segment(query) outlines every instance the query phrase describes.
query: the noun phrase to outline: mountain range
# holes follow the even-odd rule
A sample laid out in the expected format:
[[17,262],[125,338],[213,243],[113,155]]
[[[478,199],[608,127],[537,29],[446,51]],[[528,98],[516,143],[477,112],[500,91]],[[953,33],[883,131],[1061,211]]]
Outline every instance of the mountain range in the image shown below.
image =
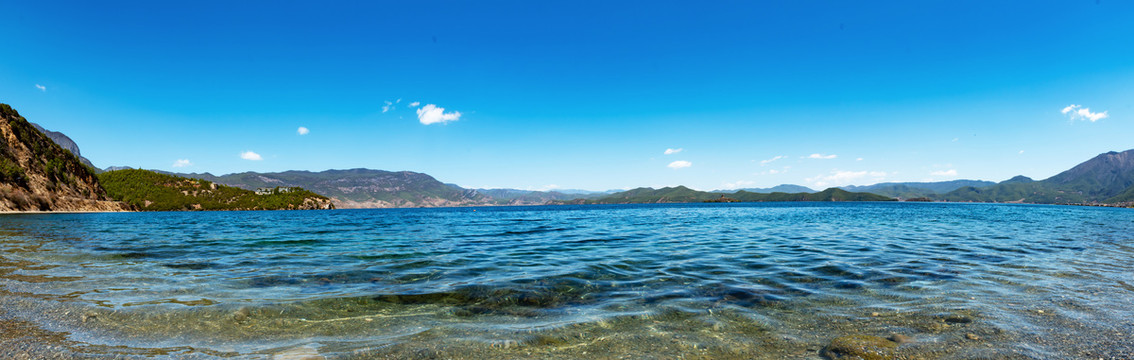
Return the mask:
[[773,193],[777,192],[786,193],[813,193],[817,191],[805,186],[790,184],[783,184],[768,188],[745,188],[733,190],[714,190],[713,193],[735,193],[740,191],[744,191],[754,193]]
[[[867,199],[854,194],[868,193],[882,196],[871,200],[926,198],[937,201],[998,202],[1014,202],[1047,204],[1114,203],[1128,204],[1134,202],[1134,150],[1102,154],[1048,179],[1037,181],[1022,175],[998,183],[979,180],[956,180],[937,182],[893,182],[862,186],[846,186],[838,189],[846,193],[834,192],[830,189],[819,192],[800,185],[785,184],[770,188],[758,188],[704,192],[680,186],[659,189],[641,188],[623,191],[565,193],[553,191],[536,191],[509,189],[466,189],[456,185],[443,183],[426,174],[405,171],[397,172],[364,169],[330,170],[321,172],[291,171],[279,173],[244,173],[216,176],[209,174],[180,174],[187,177],[198,178],[247,189],[276,186],[299,186],[330,197],[339,208],[498,205],[537,205],[551,203],[627,203],[716,201],[721,198],[743,201],[809,201],[813,199]],[[793,196],[761,196],[757,194],[789,194]],[[799,194],[821,194],[810,197]]]
[[[184,177],[197,178],[246,189],[279,186],[299,186],[330,197],[338,208],[512,205],[540,205],[550,203],[598,203],[695,202],[710,201],[724,196],[741,201],[773,201],[751,194],[805,194],[818,192],[805,186],[785,184],[770,188],[752,188],[703,192],[681,186],[661,189],[641,188],[624,191],[589,192],[581,191],[564,192],[505,189],[466,189],[454,184],[446,184],[426,174],[406,171],[398,172],[364,169],[315,171],[291,171],[276,173],[260,173],[250,172],[217,176],[210,174],[176,174]],[[866,193],[901,199],[927,198],[935,201],[1014,202],[1057,204],[1080,203],[1125,203],[1134,201],[1134,159],[1134,150],[1102,154],[1071,169],[1043,181],[1035,181],[1025,176],[1017,176],[999,183],[980,180],[956,180],[937,182],[892,182],[861,186],[846,186],[838,188],[849,193]],[[801,195],[792,199],[805,199]]]
[[950,180],[952,181],[930,182],[891,182],[862,186],[844,186],[839,188],[849,191],[856,192],[867,192],[896,198],[905,199],[923,197],[931,197],[943,194],[964,187],[972,187],[977,188],[995,185],[996,182],[976,180]]
[[780,192],[768,193],[758,193],[741,190],[730,194],[692,190],[684,186],[676,186],[659,189],[647,188],[639,188],[592,199],[577,199],[569,201],[554,201],[549,204],[624,204],[647,203],[681,203],[704,202],[756,202],[787,201],[891,201],[895,199],[884,196],[867,193],[855,193],[836,188],[831,188],[818,192],[784,193]]
[[[1101,154],[1068,170],[1044,180],[1037,181],[1021,175],[999,183],[977,180],[957,180],[938,182],[895,182],[861,186],[848,186],[819,192],[800,185],[784,184],[769,188],[752,188],[733,190],[698,191],[681,186],[658,189],[641,188],[624,191],[593,192],[581,190],[540,191],[509,189],[469,189],[441,182],[429,175],[415,172],[360,169],[264,173],[248,172],[217,176],[209,173],[167,174],[202,180],[248,190],[277,187],[306,189],[329,198],[339,208],[470,206],[497,205],[539,205],[551,203],[617,203],[731,201],[800,201],[833,200],[840,201],[926,198],[938,201],[1009,202],[1058,204],[1134,204],[1134,150]],[[3,104],[0,114],[4,122],[0,129],[8,145],[0,151],[0,205],[0,210],[48,208],[57,209],[77,209],[75,204],[108,200],[106,192],[98,187],[96,174],[102,171],[92,167],[90,161],[82,157],[78,146],[70,137],[26,121],[8,105]],[[129,169],[125,167],[110,167],[105,171]]]

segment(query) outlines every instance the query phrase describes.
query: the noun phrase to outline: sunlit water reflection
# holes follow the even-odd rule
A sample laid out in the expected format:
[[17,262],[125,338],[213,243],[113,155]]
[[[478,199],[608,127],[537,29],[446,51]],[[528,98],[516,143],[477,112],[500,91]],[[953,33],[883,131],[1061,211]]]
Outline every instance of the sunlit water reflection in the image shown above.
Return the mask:
[[899,203],[770,203],[309,211],[21,215],[0,216],[0,302],[3,319],[28,324],[66,338],[18,340],[94,356],[131,354],[194,357],[301,358],[305,356],[429,358],[540,357],[651,358],[817,358],[835,338],[854,334],[896,339],[888,355],[924,358],[995,358],[1134,357],[1129,340],[1134,329],[1134,210],[1055,206]]

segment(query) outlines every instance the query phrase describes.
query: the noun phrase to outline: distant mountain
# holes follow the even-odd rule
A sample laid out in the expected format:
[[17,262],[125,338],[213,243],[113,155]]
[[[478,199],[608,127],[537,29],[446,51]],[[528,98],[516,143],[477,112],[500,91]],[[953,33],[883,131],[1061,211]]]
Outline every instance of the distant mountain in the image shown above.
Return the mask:
[[[1022,175],[1018,175],[1007,180],[1006,180],[999,183],[1000,184],[1023,183],[1028,183],[1036,181],[1028,177]],[[980,187],[978,186],[973,186],[976,187]]]
[[997,184],[989,181],[973,180],[950,180],[952,181],[930,182],[892,182],[863,186],[847,186],[839,187],[845,190],[855,192],[867,192],[892,197],[905,199],[921,197],[932,197],[939,194],[943,194],[964,187],[983,187]]
[[1111,152],[1105,153],[1045,180],[1043,182],[1057,189],[1080,192],[1089,201],[1099,201],[1120,194],[1134,184],[1134,150],[1129,150],[1122,152]]
[[594,199],[576,199],[571,202],[575,203],[609,204],[632,203],[671,203],[702,202],[720,198],[722,194],[699,191],[690,189],[684,186],[679,186],[675,187],[667,187],[659,189],[655,189],[646,187],[638,188],[612,194]]
[[563,193],[556,191],[538,191],[507,189],[476,189],[477,192],[488,197],[492,203],[502,205],[523,205],[544,204],[550,201],[557,200],[568,200],[578,198],[591,198],[604,195],[604,193],[593,192],[584,194],[575,193],[573,194]]
[[612,190],[598,191],[575,189],[555,189],[554,192],[565,194],[586,195],[598,195],[611,194],[623,191],[625,190]]
[[475,190],[470,190],[443,183],[426,174],[406,171],[395,172],[365,169],[351,169],[347,170],[329,170],[320,172],[300,171],[290,171],[275,173],[263,173],[249,172],[217,176],[210,174],[176,174],[180,176],[211,181],[222,184],[247,189],[267,188],[280,186],[287,187],[301,187],[331,198],[338,208],[424,207],[445,206],[491,205],[491,199]]
[[714,193],[735,193],[740,191],[744,191],[754,193],[772,193],[776,192],[789,193],[813,193],[817,191],[804,186],[791,184],[783,184],[768,188],[747,188],[732,190],[715,190]]
[[33,127],[45,135],[54,142],[64,149],[66,149],[79,158],[80,162],[94,169],[96,173],[101,171],[91,163],[91,161],[81,155],[79,147],[73,140],[63,133],[54,131],[50,131],[35,123],[30,123]]
[[803,192],[799,193],[758,193],[741,191],[731,194],[725,194],[693,190],[682,186],[657,189],[649,188],[639,188],[617,193],[594,199],[577,199],[566,201],[553,201],[552,204],[616,204],[639,203],[681,203],[704,202],[730,202],[734,201],[747,202],[797,201],[889,201],[894,199],[879,195],[864,193],[855,193],[835,188],[831,188],[820,192],[812,193]]
[[940,196],[939,199],[950,201],[1013,202],[1060,204],[1071,203],[1099,203],[1120,202],[1130,197],[1134,192],[1131,188],[1134,184],[1134,149],[1121,152],[1110,152],[1101,154],[1066,171],[1041,181],[1029,181],[1027,177],[1018,176],[996,185],[979,188],[973,187],[964,187]]
[[126,204],[110,200],[92,169],[81,163],[76,153],[63,148],[6,104],[0,104],[0,211],[119,211],[129,209]]

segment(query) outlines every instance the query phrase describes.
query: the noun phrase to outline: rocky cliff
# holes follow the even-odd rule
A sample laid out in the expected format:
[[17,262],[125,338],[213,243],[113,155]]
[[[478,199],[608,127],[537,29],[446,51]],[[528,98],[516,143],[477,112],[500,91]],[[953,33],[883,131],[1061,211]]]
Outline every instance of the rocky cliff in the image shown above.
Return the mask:
[[21,116],[7,104],[0,104],[0,211],[119,211],[128,210],[130,206],[109,199],[94,173],[93,169],[83,164],[75,154],[63,148]]
[[48,130],[35,123],[29,123],[34,127],[54,142],[64,149],[69,151],[76,156],[77,156],[80,162],[92,168],[97,172],[99,172],[98,168],[94,166],[90,160],[82,156],[81,152],[77,144],[68,136],[60,132]]

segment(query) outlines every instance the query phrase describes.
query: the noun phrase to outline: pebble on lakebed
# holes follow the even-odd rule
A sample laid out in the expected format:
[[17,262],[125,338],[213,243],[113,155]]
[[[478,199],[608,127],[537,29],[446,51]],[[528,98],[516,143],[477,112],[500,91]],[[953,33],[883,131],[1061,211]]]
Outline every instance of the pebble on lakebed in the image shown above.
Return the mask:
[[821,354],[828,359],[852,359],[879,360],[890,359],[894,357],[894,349],[899,345],[895,342],[878,336],[862,335],[848,335],[833,339],[829,345],[822,350]]

